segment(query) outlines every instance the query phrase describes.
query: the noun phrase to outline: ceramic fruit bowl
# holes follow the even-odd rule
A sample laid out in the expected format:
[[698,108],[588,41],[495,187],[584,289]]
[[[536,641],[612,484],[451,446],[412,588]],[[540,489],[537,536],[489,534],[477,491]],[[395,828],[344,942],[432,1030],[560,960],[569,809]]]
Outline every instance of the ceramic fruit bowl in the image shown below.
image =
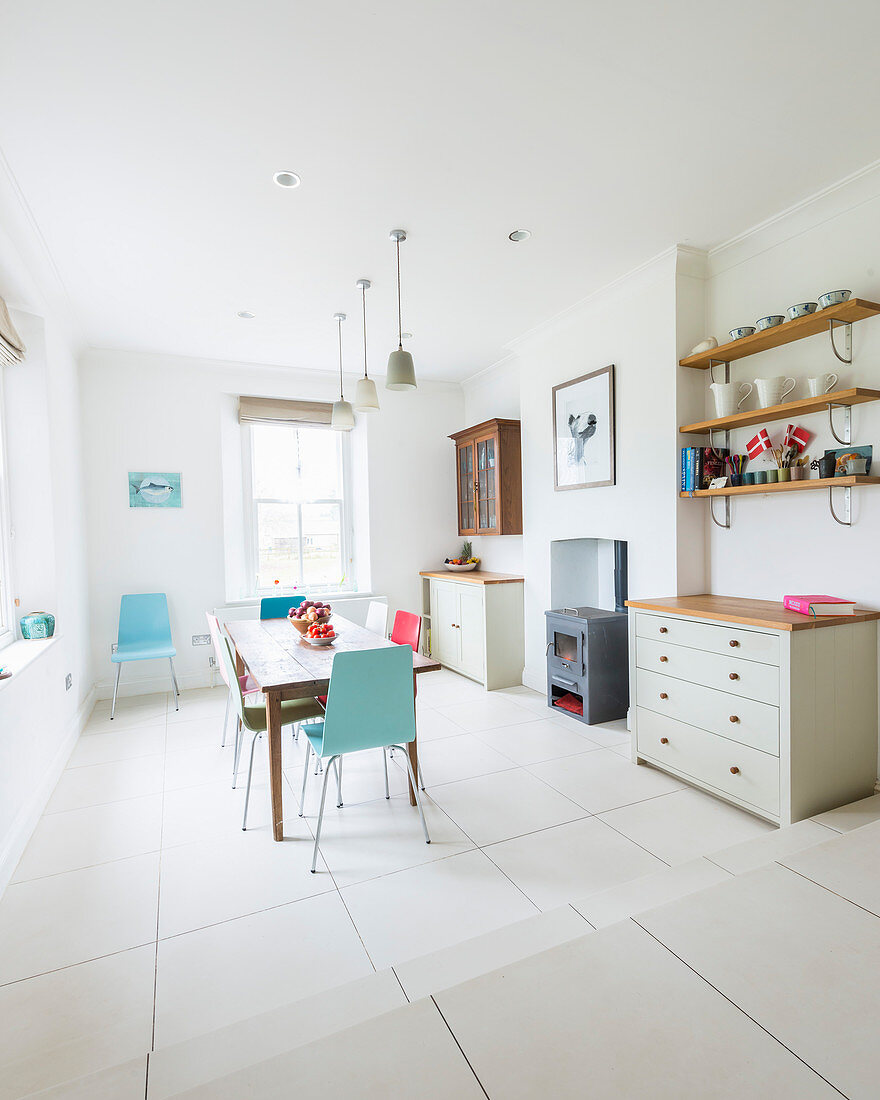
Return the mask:
[[338,636],[333,626],[328,624],[311,623],[306,632],[303,636],[303,640],[309,644],[315,646],[325,647],[333,644]]
[[812,314],[819,308],[817,302],[804,302],[790,306],[787,311],[790,319],[792,320]]
[[824,309],[833,305],[838,305],[848,301],[852,293],[850,290],[839,290],[831,292],[826,292],[819,297],[819,308]]
[[477,569],[479,563],[475,562],[474,563],[456,564],[445,562],[445,567],[448,571],[455,572],[461,572],[472,571]]
[[298,607],[292,608],[288,615],[290,621],[300,633],[305,634],[311,624],[315,622],[325,624],[332,618],[330,604],[324,604],[320,601],[304,600]]
[[735,341],[751,335],[755,332],[755,328],[752,326],[742,326],[730,330],[729,334],[732,341]]
[[785,322],[785,317],[782,315],[769,315],[759,319],[755,325],[756,331],[763,331],[773,327],[777,327]]
[[328,647],[333,645],[338,635],[334,635],[332,636],[319,638],[315,637],[304,636],[304,640],[310,645],[318,647]]

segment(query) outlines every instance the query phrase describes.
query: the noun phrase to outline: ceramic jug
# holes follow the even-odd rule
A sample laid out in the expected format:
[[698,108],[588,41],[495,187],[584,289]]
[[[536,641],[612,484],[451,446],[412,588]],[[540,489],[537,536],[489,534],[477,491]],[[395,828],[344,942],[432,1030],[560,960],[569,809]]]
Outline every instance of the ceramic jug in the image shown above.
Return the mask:
[[[751,393],[753,389],[752,385],[746,382],[738,383],[712,383],[709,387],[713,394],[716,408],[716,416],[721,417],[730,416],[739,409]],[[741,392],[744,388],[745,392]]]

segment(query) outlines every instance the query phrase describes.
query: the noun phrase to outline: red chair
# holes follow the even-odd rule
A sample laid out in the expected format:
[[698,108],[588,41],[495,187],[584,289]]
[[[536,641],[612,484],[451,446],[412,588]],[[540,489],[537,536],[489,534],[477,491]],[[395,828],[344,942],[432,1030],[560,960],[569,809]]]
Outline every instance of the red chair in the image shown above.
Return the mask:
[[391,636],[391,641],[397,644],[410,646],[417,653],[420,637],[421,619],[419,615],[402,610],[398,610],[395,615]]

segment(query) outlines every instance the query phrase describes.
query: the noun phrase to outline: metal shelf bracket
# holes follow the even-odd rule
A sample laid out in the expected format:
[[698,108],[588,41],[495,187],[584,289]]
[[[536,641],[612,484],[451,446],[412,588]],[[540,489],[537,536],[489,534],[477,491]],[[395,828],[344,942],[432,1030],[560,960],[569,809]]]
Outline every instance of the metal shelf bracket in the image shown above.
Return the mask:
[[[852,323],[832,318],[829,321],[829,332],[832,349],[838,360],[845,364],[852,364]],[[844,327],[844,345],[845,355],[840,354],[835,343],[835,326],[842,326]]]
[[709,497],[710,515],[714,524],[724,529],[730,529],[731,524],[730,515],[730,497],[725,495],[724,502],[725,522],[721,522],[715,517],[714,506],[715,497]]
[[[839,405],[833,402],[829,402],[828,409],[830,430],[835,440],[844,445],[851,445],[852,441],[852,428],[851,421],[852,419],[851,406],[847,405]],[[834,424],[833,417],[833,409],[842,407],[844,411],[843,437],[837,434]]]
[[724,366],[724,374],[723,381],[726,383],[730,381],[730,365],[728,361],[712,359],[710,356],[709,363],[709,367],[710,383],[714,383],[716,380],[714,376],[714,366]]
[[852,527],[851,498],[851,487],[844,487],[843,491],[844,495],[844,507],[843,518],[839,517],[834,508],[833,492],[833,488],[829,487],[829,506],[832,518],[839,524],[848,527]]

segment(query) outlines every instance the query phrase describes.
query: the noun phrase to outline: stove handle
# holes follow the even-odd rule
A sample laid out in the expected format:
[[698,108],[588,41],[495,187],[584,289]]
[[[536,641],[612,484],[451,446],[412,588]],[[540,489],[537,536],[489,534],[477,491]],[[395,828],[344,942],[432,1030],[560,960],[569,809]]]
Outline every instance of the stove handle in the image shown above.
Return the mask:
[[562,614],[569,614],[579,618],[577,608],[564,607],[560,610]]
[[568,680],[558,676],[553,676],[553,682],[567,687],[573,688],[577,688],[578,686],[577,682]]

